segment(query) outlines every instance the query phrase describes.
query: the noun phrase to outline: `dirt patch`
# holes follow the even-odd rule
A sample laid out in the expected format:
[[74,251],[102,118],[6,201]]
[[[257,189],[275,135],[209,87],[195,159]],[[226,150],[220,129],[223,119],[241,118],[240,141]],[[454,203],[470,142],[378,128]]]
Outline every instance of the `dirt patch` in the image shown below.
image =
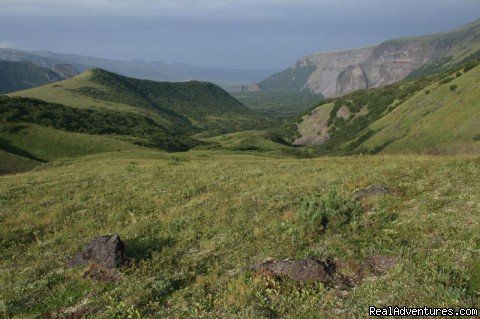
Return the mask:
[[96,281],[109,282],[119,282],[123,279],[121,273],[114,269],[110,269],[97,264],[93,264],[83,273],[83,278],[89,278]]
[[343,106],[339,108],[336,114],[336,116],[345,119],[343,120],[348,120],[350,118],[351,114],[350,110],[345,106]]

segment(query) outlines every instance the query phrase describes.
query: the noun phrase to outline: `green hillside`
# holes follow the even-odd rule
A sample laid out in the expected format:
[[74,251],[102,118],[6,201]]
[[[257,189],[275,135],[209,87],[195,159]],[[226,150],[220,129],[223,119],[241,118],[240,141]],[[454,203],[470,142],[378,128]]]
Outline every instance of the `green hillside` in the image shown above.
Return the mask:
[[20,62],[4,61],[0,60],[0,94],[23,90],[62,80],[63,78],[61,75],[56,73],[49,69],[36,65],[31,62]]
[[135,150],[141,148],[132,144],[114,137],[67,132],[51,128],[48,128],[36,125],[10,125],[0,129],[0,135],[1,141],[0,148],[13,154],[41,162],[44,162],[75,157],[104,152],[112,152],[126,150]]
[[480,118],[480,91],[478,83],[480,76],[480,60],[474,60],[462,66],[429,78],[412,79],[381,88],[355,92],[340,98],[323,102],[320,106],[313,108],[283,129],[282,133],[285,139],[294,144],[315,146],[318,153],[376,153],[380,152],[409,153],[476,153],[480,151],[478,122]]
[[102,109],[130,112],[149,117],[166,128],[178,133],[187,134],[202,132],[210,134],[226,133],[265,126],[264,119],[243,105],[218,86],[210,83],[193,81],[177,83],[148,81],[135,79],[122,76],[99,69],[93,69],[71,79],[26,91],[16,92],[12,96],[32,97],[54,103],[58,103],[77,108]]

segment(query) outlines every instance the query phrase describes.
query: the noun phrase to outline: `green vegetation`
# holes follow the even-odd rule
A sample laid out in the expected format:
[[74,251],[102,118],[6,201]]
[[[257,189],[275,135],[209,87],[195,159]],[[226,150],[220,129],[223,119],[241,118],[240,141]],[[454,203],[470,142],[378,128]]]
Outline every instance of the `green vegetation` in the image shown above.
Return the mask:
[[[138,150],[95,155],[49,165],[24,174],[0,177],[0,246],[3,256],[0,262],[0,312],[7,317],[39,318],[63,309],[85,311],[93,318],[344,318],[367,316],[368,305],[383,305],[471,307],[479,304],[479,262],[480,225],[478,218],[480,165],[479,158],[392,156],[304,159],[284,159],[203,151],[174,154]],[[397,261],[381,275],[366,273],[367,279],[354,281],[355,289],[332,287],[317,283],[295,283],[288,280],[264,279],[245,270],[247,266],[269,258],[332,258],[342,263],[337,270],[345,276],[354,276],[363,263],[385,255]],[[63,264],[91,237],[118,232],[125,242],[132,263],[120,268],[123,278],[120,283],[97,282],[83,277],[84,268],[66,269]],[[313,196],[318,207],[329,206],[333,216],[326,232],[313,234],[306,230],[301,198]],[[394,193],[362,200],[361,210],[352,199],[353,190],[377,183],[386,184]],[[350,223],[335,222],[335,216],[351,216]],[[327,195],[336,189],[337,195]]]
[[17,157],[7,156],[0,157],[0,165],[13,167],[17,166],[16,158],[21,157],[25,160],[31,160],[38,164],[46,162],[104,152],[114,152],[124,150],[135,151],[142,148],[133,144],[129,141],[113,137],[67,132],[51,128],[36,125],[22,124],[8,124],[2,126],[0,130],[0,149]]
[[282,140],[278,140],[274,133],[262,131],[247,131],[243,132],[233,133],[205,139],[206,145],[197,147],[196,149],[209,150],[220,152],[239,152],[255,154],[259,154],[259,153],[275,157],[297,157],[301,158],[310,156],[310,151],[291,146]]
[[76,108],[101,109],[130,112],[149,117],[164,127],[178,134],[186,135],[201,132],[205,135],[210,135],[233,132],[247,129],[267,127],[268,123],[260,116],[243,105],[219,87],[210,83],[196,81],[176,83],[141,80],[126,77],[98,69],[94,69],[85,72],[74,78],[34,89],[14,93],[12,96],[20,96],[36,98],[53,103],[57,103]]
[[0,138],[0,175],[17,173],[29,170],[42,163],[36,160],[3,150],[6,144],[4,140]]
[[4,61],[0,60],[0,94],[22,90],[23,90],[53,82],[63,80],[62,76],[48,69],[36,65],[31,62]]
[[301,207],[299,220],[303,223],[303,229],[308,232],[315,235],[322,234],[328,229],[334,232],[340,231],[364,213],[360,202],[347,197],[341,197],[337,190],[333,190],[326,196],[319,195],[313,196],[309,196],[304,199]]
[[138,137],[137,143],[172,151],[174,150],[179,151],[188,149],[197,144],[193,139],[183,136],[175,136],[167,130],[156,123],[151,119],[137,115],[118,112],[76,109],[58,104],[52,104],[40,100],[25,98],[11,98],[4,96],[0,98],[0,120],[9,123],[31,123],[63,130],[74,132],[102,135],[121,135],[133,137]]
[[314,94],[306,92],[276,91],[259,91],[257,92],[244,92],[232,93],[232,95],[245,105],[251,109],[257,111],[262,115],[274,118],[283,119],[297,116],[302,113],[307,109],[323,100],[323,96],[319,94]]

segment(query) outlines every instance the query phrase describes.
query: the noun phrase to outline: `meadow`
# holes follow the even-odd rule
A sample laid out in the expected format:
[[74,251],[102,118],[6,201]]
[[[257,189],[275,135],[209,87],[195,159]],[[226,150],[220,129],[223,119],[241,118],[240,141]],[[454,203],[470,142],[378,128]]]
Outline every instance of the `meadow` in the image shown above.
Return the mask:
[[[439,156],[391,155],[308,158],[288,158],[260,152],[248,154],[232,150],[197,150],[173,154],[139,148],[137,149],[90,155],[74,159],[52,161],[20,174],[0,176],[0,288],[0,314],[7,318],[53,318],[82,313],[88,318],[340,318],[366,317],[369,305],[392,305],[444,307],[478,306],[480,302],[480,218],[480,158],[476,156]],[[112,233],[120,234],[131,262],[119,269],[123,279],[117,283],[94,281],[83,276],[84,268],[65,269],[65,263],[89,238]],[[352,279],[349,287],[310,282],[301,283],[258,276],[246,269],[249,265],[270,259],[298,259],[307,257],[332,258],[338,262],[338,273]],[[356,202],[354,190],[377,184],[385,185],[391,190],[389,194],[360,199],[361,211],[348,223],[339,223],[323,228],[305,216],[305,201],[323,201],[328,204]],[[359,271],[367,261],[380,257],[395,261],[379,273]]]

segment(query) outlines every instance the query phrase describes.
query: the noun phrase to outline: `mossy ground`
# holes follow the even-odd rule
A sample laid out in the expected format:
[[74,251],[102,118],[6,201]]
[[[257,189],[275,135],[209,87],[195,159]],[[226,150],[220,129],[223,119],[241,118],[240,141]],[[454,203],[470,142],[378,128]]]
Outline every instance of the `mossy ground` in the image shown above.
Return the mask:
[[[480,246],[480,157],[377,156],[331,157],[311,159],[278,158],[258,155],[230,154],[208,151],[194,151],[178,154],[138,150],[91,155],[66,162],[51,162],[26,173],[0,176],[0,313],[9,318],[42,318],[51,310],[86,304],[91,318],[337,318],[366,317],[369,305],[444,306],[477,306],[480,302]],[[398,257],[398,263],[383,276],[370,278],[353,289],[344,291],[319,284],[297,284],[254,277],[245,270],[248,265],[270,258],[332,257],[353,264],[375,255]],[[392,194],[361,200],[366,214],[351,226],[315,234],[305,232],[299,219],[300,204],[305,196],[328,193],[335,189],[347,199],[356,188],[382,183],[393,190]],[[118,232],[126,245],[133,264],[120,268],[124,280],[119,284],[95,282],[81,277],[84,269],[65,269],[64,264],[90,237]]]

